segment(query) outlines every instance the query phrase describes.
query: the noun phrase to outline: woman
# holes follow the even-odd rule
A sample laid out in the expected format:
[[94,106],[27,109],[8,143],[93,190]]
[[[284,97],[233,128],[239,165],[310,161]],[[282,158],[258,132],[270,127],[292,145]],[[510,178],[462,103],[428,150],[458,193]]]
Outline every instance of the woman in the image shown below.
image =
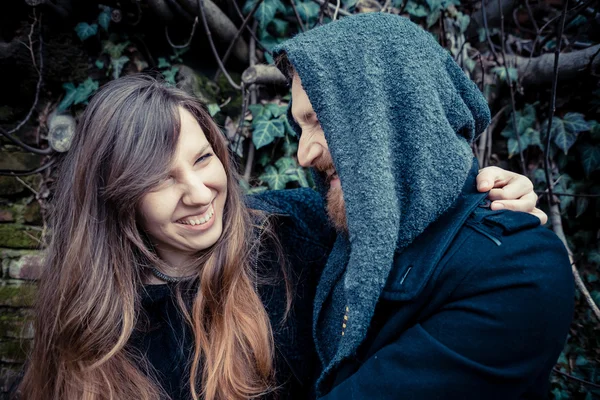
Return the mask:
[[[79,123],[73,144],[62,165],[51,222],[53,236],[47,251],[46,268],[39,286],[35,326],[35,338],[31,359],[18,392],[22,399],[148,399],[173,398],[240,399],[262,397],[309,398],[315,363],[310,327],[312,301],[318,273],[335,235],[328,227],[320,197],[310,190],[272,192],[244,203],[233,164],[221,133],[199,102],[179,89],[163,85],[150,77],[128,76],[108,83],[91,101]],[[271,234],[266,214],[278,216],[271,221],[278,238]],[[279,242],[286,252],[285,261],[278,250]],[[311,220],[295,218],[296,212]]]

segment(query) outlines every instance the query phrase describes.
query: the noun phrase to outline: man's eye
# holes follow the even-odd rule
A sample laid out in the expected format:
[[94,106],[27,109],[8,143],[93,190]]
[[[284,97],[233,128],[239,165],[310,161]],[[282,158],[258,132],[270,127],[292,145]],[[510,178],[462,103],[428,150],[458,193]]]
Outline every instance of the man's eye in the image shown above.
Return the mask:
[[196,160],[196,164],[207,160],[214,155],[212,153],[208,153],[200,157]]

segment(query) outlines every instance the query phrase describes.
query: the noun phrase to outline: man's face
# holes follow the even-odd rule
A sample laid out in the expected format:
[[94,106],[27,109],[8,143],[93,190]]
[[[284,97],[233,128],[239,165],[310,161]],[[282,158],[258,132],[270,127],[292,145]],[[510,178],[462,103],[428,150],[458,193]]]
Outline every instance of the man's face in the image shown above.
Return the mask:
[[292,84],[292,116],[301,129],[301,133],[298,150],[298,159],[300,164],[305,167],[313,167],[324,175],[329,188],[327,195],[327,212],[335,228],[343,232],[347,232],[347,223],[342,188],[330,154],[323,130],[318,120],[307,94],[303,88],[299,75],[294,73]]

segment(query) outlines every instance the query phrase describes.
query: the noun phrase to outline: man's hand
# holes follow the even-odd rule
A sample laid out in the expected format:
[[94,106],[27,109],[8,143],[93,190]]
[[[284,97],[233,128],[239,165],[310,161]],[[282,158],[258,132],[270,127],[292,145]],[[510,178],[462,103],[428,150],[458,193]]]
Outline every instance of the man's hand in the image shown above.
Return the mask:
[[477,177],[477,189],[481,192],[490,191],[488,197],[492,201],[491,210],[497,210],[506,209],[516,211],[526,212],[536,216],[540,219],[542,225],[546,223],[548,219],[547,215],[541,210],[535,207],[537,202],[538,198],[534,191],[532,182],[525,176],[496,167],[492,166],[481,169]]

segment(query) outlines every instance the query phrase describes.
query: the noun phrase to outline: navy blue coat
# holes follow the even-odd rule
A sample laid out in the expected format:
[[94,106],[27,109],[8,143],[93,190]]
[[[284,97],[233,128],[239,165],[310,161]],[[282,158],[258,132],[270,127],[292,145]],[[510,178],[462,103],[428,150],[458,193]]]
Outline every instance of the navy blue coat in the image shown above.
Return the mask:
[[552,231],[539,225],[539,220],[532,215],[509,211],[491,211],[485,194],[477,193],[472,175],[458,201],[400,254],[396,254],[394,266],[381,295],[366,337],[353,358],[349,358],[322,377],[318,390],[324,400],[348,399],[547,399],[549,374],[565,342],[573,311],[574,286],[567,254],[562,243]]

